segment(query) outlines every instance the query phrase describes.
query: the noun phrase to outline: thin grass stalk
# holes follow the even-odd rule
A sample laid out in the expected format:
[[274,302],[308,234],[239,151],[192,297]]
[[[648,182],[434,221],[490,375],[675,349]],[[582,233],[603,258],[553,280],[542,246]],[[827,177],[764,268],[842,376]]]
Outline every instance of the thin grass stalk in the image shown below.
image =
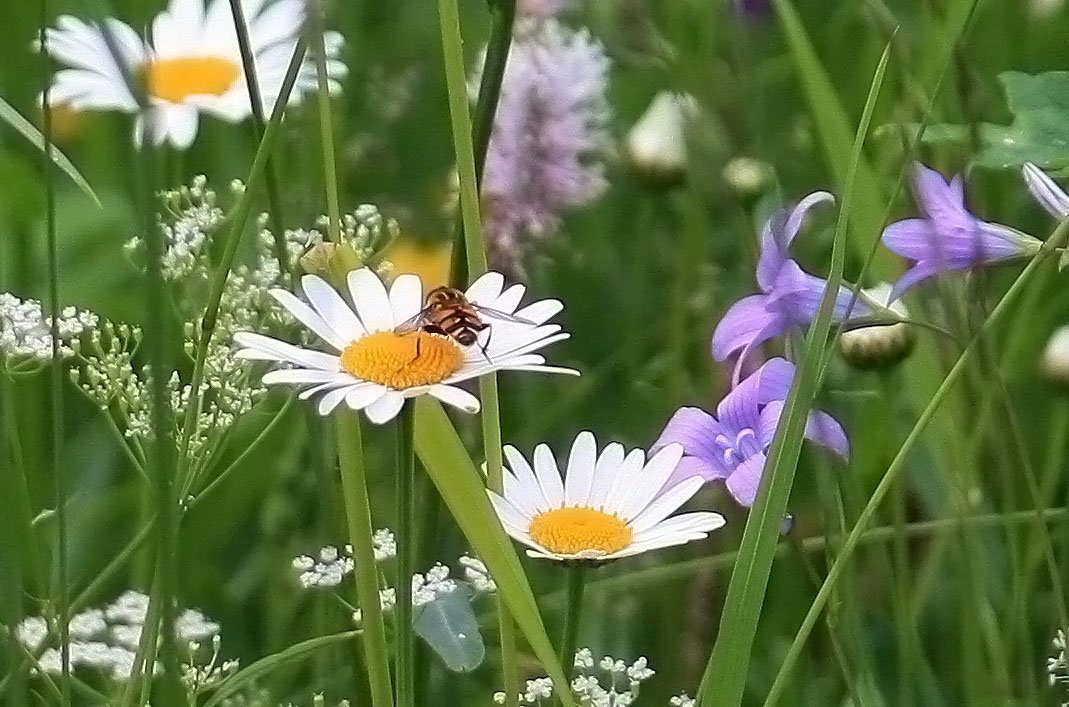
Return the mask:
[[19,537],[19,549],[22,565],[26,570],[27,589],[32,596],[44,597],[45,593],[45,572],[41,560],[43,556],[33,524],[34,512],[18,428],[18,410],[15,400],[13,381],[5,371],[0,370],[0,414],[3,418],[2,433],[10,446],[11,466],[3,476],[11,486],[7,497],[12,507],[10,514],[18,529]]
[[[485,164],[512,40],[516,11],[516,0],[494,0],[491,4],[490,31],[474,114],[472,130],[474,157],[475,183],[481,188]],[[451,258],[450,282],[453,286],[460,287],[467,282],[470,276],[465,234],[466,228],[463,211],[458,216]]]
[[[21,545],[22,519],[17,511],[0,516],[0,603],[0,620],[5,636],[6,658],[3,663],[5,674],[11,676],[12,707],[23,707],[27,701],[26,682],[26,670],[19,667],[23,653],[16,629],[24,614],[23,591],[24,582],[23,575],[24,551],[33,549]],[[14,406],[9,404],[10,396],[10,382],[2,369],[2,359],[0,362],[0,430],[7,428]],[[0,490],[8,499],[17,496],[12,487],[21,472],[9,473],[0,473]],[[7,438],[5,434],[0,440],[0,463],[9,456],[14,460],[14,449],[8,449]],[[14,465],[22,466],[20,458]]]
[[338,458],[350,538],[355,566],[354,576],[362,617],[362,638],[370,685],[372,707],[394,707],[390,677],[388,653],[383,617],[380,604],[378,575],[372,541],[373,530],[359,419],[357,415],[343,407],[335,416]]
[[[472,277],[487,271],[487,259],[479,205],[479,180],[467,93],[464,55],[457,0],[437,0],[443,48],[450,117],[459,179],[464,248],[468,275]],[[502,453],[499,398],[496,374],[492,373],[478,379],[482,409],[481,420],[487,471],[487,487],[500,494],[503,489]],[[519,687],[519,673],[516,646],[515,627],[502,600],[498,600],[498,609],[503,685],[509,705],[513,703]],[[503,0],[502,4],[513,6],[505,10],[491,42],[494,48],[494,65],[490,64],[490,49],[488,49],[487,70],[503,73],[511,34],[514,0]],[[479,114],[480,124],[487,131],[479,135],[487,146],[498,95],[489,86],[486,100]],[[501,79],[499,75],[494,83],[499,91]],[[480,151],[485,155],[485,144],[480,142]]]
[[[199,338],[194,363],[191,388],[198,400],[197,392],[203,387],[205,363],[211,338],[217,323],[222,294],[252,208],[252,197],[265,171],[268,158],[277,136],[281,120],[304,59],[306,48],[306,41],[301,37],[296,44],[280,90],[279,96],[259,146],[247,179],[246,188],[230,218],[230,231],[225,242],[219,266],[212,275],[205,312],[200,324]],[[188,484],[187,471],[189,445],[197,423],[197,407],[192,404],[188,408],[183,422],[179,458],[179,485],[184,488]]]
[[[50,409],[50,443],[49,470],[54,486],[53,491],[57,517],[56,561],[58,568],[54,593],[57,598],[62,678],[61,693],[65,704],[69,704],[71,699],[69,630],[70,610],[69,600],[68,521],[66,508],[67,488],[66,473],[62,466],[64,381],[63,363],[60,358],[59,318],[60,312],[56,217],[56,200],[52,166],[53,138],[53,119],[50,98],[51,89],[50,62],[46,60],[42,64],[42,83],[44,87],[42,100],[43,130],[43,150],[41,154],[42,179],[45,197],[45,213],[51,352],[49,365]],[[45,37],[48,20],[48,1],[40,0],[39,40],[42,47],[47,46]]]
[[319,121],[321,146],[326,192],[328,219],[328,235],[333,243],[340,243],[341,235],[340,208],[337,180],[336,153],[332,120],[324,38],[326,8],[324,0],[316,0],[311,13],[317,83],[317,102]]
[[830,596],[831,590],[842,574],[846,564],[857,546],[861,535],[905,466],[905,460],[957,382],[962,376],[981,339],[993,328],[1012,307],[1042,262],[1063,245],[1069,230],[1069,219],[1062,222],[1014,282],[982,325],[980,330],[962,353],[926,406],[889,466],[845,541],[842,552],[830,569],[826,579],[808,611],[784,660],[765,702],[766,706],[775,705],[783,693],[788,677],[800,656],[806,641]]
[[[890,49],[887,45],[876,68],[854,143],[852,157],[835,232],[829,277],[817,314],[807,334],[804,360],[792,384],[769,454],[756,502],[747,521],[740,545],[740,561],[734,569],[722,613],[718,639],[715,643],[698,689],[698,704],[702,707],[713,705],[735,706],[742,702],[748,665],[769,578],[780,524],[784,516],[800,453],[805,423],[823,374],[822,360],[827,350],[834,303],[841,283],[845,260],[845,240],[853,201],[855,180],[864,144],[890,56]],[[787,7],[785,0],[776,0],[778,12]]]
[[397,577],[396,581],[395,631],[396,664],[395,664],[397,707],[414,707],[414,646],[412,624],[412,579],[416,539],[414,533],[413,503],[415,462],[413,438],[414,432],[414,406],[405,404],[398,416],[397,431],[396,515],[397,533]]
[[[232,19],[235,27],[252,114],[253,135],[258,145],[262,139],[266,122],[262,99],[262,95],[248,31],[248,26],[241,0],[229,0]],[[289,278],[290,272],[285,237],[285,228],[278,179],[274,161],[269,159],[265,173],[265,182],[274,241],[275,253],[280,265],[280,271],[284,278]]]

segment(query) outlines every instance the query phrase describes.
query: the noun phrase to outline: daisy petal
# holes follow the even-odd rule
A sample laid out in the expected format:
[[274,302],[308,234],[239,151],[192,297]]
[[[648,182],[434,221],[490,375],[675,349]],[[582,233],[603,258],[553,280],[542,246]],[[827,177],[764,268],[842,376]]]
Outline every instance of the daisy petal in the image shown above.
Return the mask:
[[365,408],[365,412],[368,418],[372,423],[381,425],[388,421],[393,419],[400,411],[405,401],[405,397],[396,391],[387,390],[385,394]]
[[589,497],[597,459],[597,453],[596,440],[593,434],[588,431],[583,431],[577,436],[570,451],[565,478],[565,505],[586,507]]
[[443,402],[468,413],[473,414],[478,412],[480,408],[480,402],[477,397],[465,390],[449,385],[440,384],[431,386],[429,393],[436,398]]
[[361,321],[369,332],[383,331],[390,330],[395,327],[389,296],[384,285],[378,276],[368,268],[362,268],[348,273],[347,279],[350,295]]
[[541,444],[535,448],[533,467],[544,496],[553,508],[559,508],[563,506],[564,496],[564,486],[555,458],[547,445]]
[[367,333],[359,319],[335,288],[316,275],[305,275],[301,280],[301,285],[307,297],[312,308],[319,314],[321,318],[335,333],[339,340],[351,342]]

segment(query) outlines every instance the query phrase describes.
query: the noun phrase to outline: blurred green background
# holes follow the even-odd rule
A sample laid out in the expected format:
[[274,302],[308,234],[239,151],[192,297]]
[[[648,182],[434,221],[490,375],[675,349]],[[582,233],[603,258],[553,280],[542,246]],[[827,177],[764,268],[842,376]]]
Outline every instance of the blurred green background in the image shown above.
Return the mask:
[[[1060,5],[1050,14],[1023,0],[981,0],[958,44],[955,24],[969,3],[952,0],[863,0],[794,2],[838,103],[816,100],[777,19],[741,19],[728,0],[585,0],[565,14],[565,23],[588,26],[612,56],[611,99],[618,150],[606,156],[609,190],[597,203],[567,216],[563,229],[532,260],[527,278],[533,294],[564,299],[563,323],[572,334],[549,358],[582,371],[582,379],[502,377],[504,439],[525,451],[545,440],[561,455],[581,428],[634,447],[651,445],[672,412],[685,403],[711,409],[726,388],[731,368],[712,363],[707,347],[714,324],[731,303],[754,290],[755,232],[772,208],[820,188],[839,192],[837,176],[849,158],[831,138],[830,109],[854,132],[880,53],[899,25],[887,78],[868,147],[874,201],[861,200],[847,270],[856,275],[905,162],[894,123],[921,121],[921,97],[935,89],[944,60],[951,66],[934,102],[933,122],[963,124],[1011,120],[997,75],[1007,69],[1036,73],[1066,67],[1069,17]],[[848,648],[849,689],[821,627],[793,681],[792,704],[845,704],[863,694],[867,704],[1055,704],[1045,683],[1044,656],[1058,620],[1045,573],[1033,560],[1039,542],[1028,524],[987,526],[975,536],[980,551],[964,552],[964,535],[955,529],[919,534],[898,546],[909,567],[895,569],[891,542],[866,543],[831,606],[829,618]],[[223,625],[223,655],[249,662],[310,636],[345,629],[348,615],[335,601],[299,590],[289,559],[345,539],[330,438],[301,405],[293,407],[280,430],[182,527],[181,603],[200,608]],[[329,24],[344,34],[350,73],[334,109],[343,210],[369,201],[400,222],[406,243],[439,270],[453,220],[445,211],[453,162],[437,14],[432,2],[335,2]],[[729,527],[706,541],[594,571],[579,644],[629,660],[645,654],[659,675],[644,688],[643,704],[667,704],[668,696],[695,689],[712,643],[730,571],[709,558],[734,549],[746,517],[719,488],[709,487],[694,504],[725,511]],[[100,195],[101,209],[59,177],[57,210],[61,300],[120,321],[143,322],[144,298],[138,273],[121,257],[121,245],[139,231],[137,171],[128,115],[59,115],[56,140]],[[917,351],[901,368],[881,374],[857,373],[836,359],[820,404],[845,423],[855,452],[847,468],[836,468],[816,450],[805,450],[791,504],[801,534],[833,538],[854,518],[959,349],[919,330]],[[895,502],[905,523],[1031,508],[993,374],[978,366],[931,426]],[[70,386],[65,390],[63,459],[71,483],[71,582],[80,590],[133,535],[145,490],[86,401]],[[1037,375],[1038,354],[1052,330],[1069,319],[1068,276],[1049,268],[994,338],[999,371],[1024,432],[1026,451],[1053,490],[1049,505],[1065,505],[1064,438],[1063,393]],[[47,297],[40,154],[12,131],[0,128],[0,284],[21,297]],[[657,91],[691,92],[702,109],[689,134],[688,180],[676,189],[653,188],[628,166],[622,139]],[[815,590],[798,558],[788,552],[774,567],[750,674],[751,698],[758,705]],[[287,227],[308,226],[326,210],[315,109],[311,102],[289,114],[283,128],[281,178]],[[177,185],[203,173],[218,190],[246,175],[256,146],[250,127],[204,118],[194,148],[169,157],[157,187]],[[0,7],[0,95],[33,119],[45,69],[31,46],[41,15],[36,1]],[[1028,197],[1017,170],[971,169],[969,201],[979,215],[1045,237],[1054,224]],[[351,646],[341,645],[262,681],[277,701],[356,697]],[[14,383],[18,431],[37,509],[52,508],[47,439],[47,375]],[[906,301],[917,316],[953,326],[991,305],[1013,273],[994,272],[982,280],[925,289]],[[487,704],[496,684],[493,620],[485,622],[490,660],[471,676],[449,676],[428,656],[426,704]],[[419,565],[452,561],[467,547],[425,482],[420,497],[429,537]],[[109,4],[50,1],[47,14],[107,12],[140,28],[163,6],[158,0],[116,0]],[[389,524],[392,511],[391,434],[370,440],[377,527]],[[556,567],[525,560],[553,636],[560,619],[562,574]],[[798,258],[817,274],[826,272],[833,219],[823,216],[799,240]],[[760,160],[775,177],[756,189],[740,189],[724,170],[738,156]],[[475,0],[463,0],[463,26],[472,62],[486,39],[486,8]],[[946,173],[970,166],[975,149],[937,144],[920,156]],[[131,587],[147,589],[147,555],[99,590],[98,604]],[[903,667],[899,649],[903,622],[913,624],[923,664]],[[270,414],[255,412],[242,422],[240,434],[250,440]],[[999,636],[1005,665],[994,671],[985,637]],[[883,255],[876,266],[884,280],[896,276],[902,266]],[[899,192],[892,217],[914,213],[907,189]],[[901,594],[909,598],[913,621],[902,619]],[[1069,542],[1065,523],[1052,526],[1059,542]],[[910,687],[901,688],[903,671],[916,670]],[[458,420],[476,440],[474,422]],[[880,523],[894,522],[890,504]],[[955,493],[969,504],[954,510]]]

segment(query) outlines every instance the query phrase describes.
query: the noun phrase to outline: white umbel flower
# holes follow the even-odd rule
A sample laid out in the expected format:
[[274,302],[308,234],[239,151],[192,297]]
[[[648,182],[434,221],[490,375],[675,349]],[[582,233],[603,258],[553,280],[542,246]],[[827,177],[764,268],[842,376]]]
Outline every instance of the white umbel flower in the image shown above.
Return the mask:
[[508,534],[528,547],[528,556],[562,561],[573,560],[607,561],[706,538],[709,533],[725,525],[723,516],[712,512],[694,512],[668,517],[696,494],[705,481],[697,476],[667,486],[683,454],[682,445],[668,445],[647,460],[646,452],[638,448],[626,454],[623,445],[611,442],[599,455],[594,434],[582,431],[572,444],[564,479],[549,448],[543,444],[535,448],[532,465],[513,446],[503,448],[509,466],[504,477],[504,497],[488,490],[491,501]]
[[[252,113],[238,41],[228,0],[212,0],[206,7],[205,0],[171,0],[166,10],[155,17],[149,38],[141,38],[130,26],[112,17],[105,20],[103,27],[66,15],[57,19],[56,27],[47,29],[44,46],[48,54],[67,67],[57,72],[48,98],[52,106],[65,104],[75,110],[114,110],[138,114],[134,139],[184,149],[193,144],[201,111],[232,123],[248,118]],[[269,113],[278,99],[286,69],[304,25],[306,3],[302,0],[242,0],[264,108]],[[340,34],[331,31],[324,36],[331,92],[340,91],[340,80],[348,71],[337,57],[343,43]],[[316,91],[316,75],[312,60],[307,58],[289,99],[296,103],[303,94]],[[127,81],[142,81],[148,107],[144,114]]]
[[697,104],[692,96],[663,91],[655,96],[647,109],[628,134],[626,144],[629,159],[640,175],[660,184],[671,185],[679,182],[685,177],[687,168],[687,153],[686,130],[687,123],[697,111]]
[[271,290],[272,297],[332,349],[329,353],[300,347],[253,332],[238,332],[233,339],[242,348],[235,354],[240,358],[271,361],[290,366],[265,373],[263,383],[301,386],[301,399],[318,396],[318,412],[327,416],[343,402],[354,410],[364,410],[369,420],[380,425],[396,416],[406,399],[428,394],[469,413],[479,411],[479,399],[455,384],[500,370],[513,370],[577,374],[574,370],[548,366],[537,350],[569,337],[558,324],[545,323],[564,308],[558,300],[540,300],[519,309],[526,287],[518,284],[504,289],[504,276],[496,272],[485,273],[464,292],[468,301],[480,308],[512,316],[511,320],[484,318],[489,325],[474,345],[462,346],[451,337],[419,331],[405,331],[424,306],[423,284],[417,275],[403,274],[394,280],[389,291],[373,270],[362,268],[348,273],[347,284],[352,307],[335,288],[316,275],[306,275],[300,280],[306,301],[285,290]]

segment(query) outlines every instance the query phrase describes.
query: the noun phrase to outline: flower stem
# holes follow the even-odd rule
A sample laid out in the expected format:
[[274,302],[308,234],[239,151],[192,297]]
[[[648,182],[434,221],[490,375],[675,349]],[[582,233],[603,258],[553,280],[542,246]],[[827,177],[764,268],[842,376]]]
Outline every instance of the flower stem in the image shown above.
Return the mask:
[[397,429],[396,521],[397,535],[397,563],[395,626],[396,662],[395,666],[397,707],[414,707],[414,651],[412,625],[412,595],[411,578],[413,574],[413,558],[415,547],[413,508],[414,478],[414,407],[410,404],[403,406],[398,418]]
[[[257,144],[262,140],[266,122],[258,76],[248,31],[248,26],[241,0],[229,0],[232,18],[234,24],[241,56],[246,85],[252,111],[253,134]],[[285,238],[285,224],[282,212],[281,199],[274,162],[269,160],[265,170],[265,181],[275,249],[282,277],[288,279],[290,274]]]
[[359,420],[355,413],[343,408],[336,415],[335,425],[337,438],[338,457],[350,536],[355,564],[354,576],[362,617],[361,637],[363,641],[371,691],[371,707],[394,707],[389,670],[388,651],[379,596],[378,572],[376,566],[372,541],[373,532]]
[[[570,675],[573,671],[584,592],[586,580],[586,567],[581,564],[573,564],[567,568],[566,590],[567,594],[565,615],[559,651],[560,662],[565,675]],[[565,685],[562,689],[568,689]]]
[[328,236],[333,243],[340,243],[341,226],[334,138],[330,105],[329,80],[326,64],[326,53],[324,37],[326,7],[324,0],[317,0],[312,8],[313,51],[314,49],[317,80],[317,101],[320,123],[320,133],[328,212]]
[[[475,108],[472,132],[474,144],[474,165],[476,186],[481,186],[485,164],[511,43],[516,11],[516,0],[498,0],[491,4],[491,24],[485,59]],[[464,237],[457,237],[453,247],[450,282],[458,287],[468,279],[467,249]],[[460,234],[466,234],[466,227],[462,220],[456,232]]]
[[[474,141],[467,94],[465,66],[457,0],[438,0],[438,5],[452,130],[460,187],[461,218],[463,228],[464,260],[469,277],[486,272],[487,262],[479,205],[479,176],[489,140],[509,46],[515,10],[515,0],[499,0],[495,6],[494,26],[487,52],[487,62],[477,108],[476,135]],[[488,487],[498,492],[502,489],[502,461],[499,401],[496,374],[480,377],[481,418]],[[519,679],[515,628],[503,602],[499,600],[498,607],[503,686],[508,704],[513,704],[519,689]],[[465,278],[457,278],[459,245],[454,248],[453,281],[458,284]],[[475,151],[475,142],[479,143],[479,158]]]

